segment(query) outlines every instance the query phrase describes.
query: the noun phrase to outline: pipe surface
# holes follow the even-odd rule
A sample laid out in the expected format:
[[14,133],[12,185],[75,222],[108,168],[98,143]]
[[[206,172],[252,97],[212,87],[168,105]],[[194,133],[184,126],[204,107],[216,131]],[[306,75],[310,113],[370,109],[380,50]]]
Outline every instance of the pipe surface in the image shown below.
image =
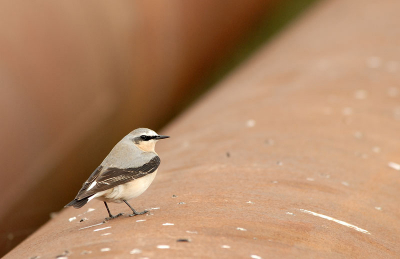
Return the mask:
[[[102,202],[93,201],[80,210],[66,209],[8,254],[5,258],[53,257],[58,255],[90,257],[126,257],[132,254],[152,258],[266,258],[270,257],[335,258],[339,257],[362,258],[392,258],[400,256],[400,212],[398,200],[400,196],[400,90],[399,86],[400,78],[400,35],[396,32],[400,26],[400,1],[347,0],[323,1],[305,16],[263,49],[161,132],[172,137],[158,144],[157,149],[162,161],[158,175],[148,191],[131,203],[136,210],[150,209],[150,214],[130,218],[126,216],[101,224],[107,213]],[[111,211],[128,213],[129,209],[123,205],[110,205]]]

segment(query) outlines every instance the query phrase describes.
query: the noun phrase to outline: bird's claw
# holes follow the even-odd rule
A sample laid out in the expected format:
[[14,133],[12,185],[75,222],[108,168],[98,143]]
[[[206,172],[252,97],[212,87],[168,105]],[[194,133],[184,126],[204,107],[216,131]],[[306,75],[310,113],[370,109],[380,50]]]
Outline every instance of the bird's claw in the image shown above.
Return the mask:
[[141,212],[136,212],[132,214],[129,214],[129,217],[132,217],[138,215],[142,215],[148,212],[149,211],[145,210]]
[[105,218],[105,221],[108,221],[118,217],[124,215],[124,213],[120,213],[116,215],[112,215],[109,217]]

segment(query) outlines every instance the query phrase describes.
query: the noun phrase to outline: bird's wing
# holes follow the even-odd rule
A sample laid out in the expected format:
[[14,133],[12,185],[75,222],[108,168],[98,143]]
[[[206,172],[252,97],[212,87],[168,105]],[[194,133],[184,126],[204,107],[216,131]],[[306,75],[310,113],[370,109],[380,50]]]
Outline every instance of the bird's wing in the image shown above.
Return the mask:
[[101,168],[99,172],[95,174],[97,170],[94,172],[84,184],[82,188],[79,192],[75,199],[80,200],[93,195],[99,192],[107,190],[117,186],[131,181],[145,176],[152,173],[157,170],[157,169],[160,164],[160,158],[157,156],[155,156],[147,163],[139,167],[131,168],[126,168],[124,169],[112,167],[105,169],[100,175]]
[[96,179],[99,175],[103,168],[103,166],[99,165],[96,169],[90,176],[83,184],[82,187],[75,198],[76,199],[78,199],[79,196],[86,191],[89,187]]

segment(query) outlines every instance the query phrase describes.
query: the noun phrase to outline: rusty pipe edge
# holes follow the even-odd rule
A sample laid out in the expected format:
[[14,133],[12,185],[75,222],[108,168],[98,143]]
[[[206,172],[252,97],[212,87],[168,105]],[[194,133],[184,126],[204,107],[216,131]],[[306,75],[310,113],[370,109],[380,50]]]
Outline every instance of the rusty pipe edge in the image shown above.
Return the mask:
[[[400,255],[400,232],[398,198],[400,194],[400,155],[399,68],[400,53],[398,47],[400,36],[392,31],[400,26],[400,1],[379,2],[371,0],[330,0],[320,4],[226,79],[199,102],[163,130],[172,139],[159,144],[158,150],[162,163],[156,180],[146,193],[132,202],[136,209],[150,209],[150,214],[132,218],[124,216],[101,225],[106,213],[102,203],[93,201],[80,210],[65,209],[33,235],[8,254],[5,258],[53,257],[58,255],[96,258],[100,256],[123,257],[133,254],[148,258],[204,257],[217,258],[310,257],[392,257]],[[122,205],[111,205],[112,210],[128,213],[128,209]]]

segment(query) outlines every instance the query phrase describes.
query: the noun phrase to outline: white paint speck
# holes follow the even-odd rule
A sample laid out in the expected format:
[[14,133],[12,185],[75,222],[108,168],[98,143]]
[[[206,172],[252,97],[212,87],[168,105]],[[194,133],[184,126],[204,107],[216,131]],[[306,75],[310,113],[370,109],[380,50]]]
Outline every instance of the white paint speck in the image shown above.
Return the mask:
[[363,133],[359,131],[355,131],[357,132],[354,132],[354,137],[358,139],[361,139],[363,137]]
[[368,67],[371,68],[377,68],[381,66],[382,65],[382,61],[380,57],[374,56],[370,56],[372,57],[368,57],[366,61]]
[[130,254],[139,254],[143,251],[141,250],[136,248],[132,250],[131,249]]
[[376,146],[372,148],[372,151],[375,153],[380,153],[381,152],[381,148],[377,146]]
[[103,222],[89,226],[78,229],[81,230],[89,228],[96,226],[98,226],[103,224],[106,222]]
[[232,248],[228,245],[222,245],[221,248],[228,249]]
[[357,90],[354,94],[354,96],[355,98],[360,100],[365,99],[366,99],[368,94],[367,95],[367,91],[363,90]]
[[320,175],[321,177],[329,179],[330,177],[330,175],[329,174],[325,174],[321,173]]
[[355,230],[366,234],[370,234],[368,231],[351,224],[345,222],[325,215],[313,212],[308,210],[300,209],[301,212],[305,213],[319,217],[332,221],[347,227],[351,228]]
[[106,236],[112,234],[110,233],[103,233],[105,234],[101,234],[101,236]]
[[170,226],[175,224],[173,223],[163,223],[165,224],[161,224],[165,226]]
[[380,207],[375,207],[375,209],[381,211],[383,209]]
[[400,164],[398,164],[394,162],[390,162],[389,161],[388,166],[396,170],[400,171]]
[[58,256],[55,258],[60,259],[68,259],[68,257],[66,256]]
[[345,181],[342,181],[341,184],[345,186],[349,186],[349,183]]
[[287,215],[294,215],[294,213],[290,212],[286,212]]
[[160,209],[160,207],[157,207],[148,209],[145,210],[151,211],[152,210],[156,210]]
[[147,220],[144,219],[140,219],[142,220],[136,220],[136,222],[143,222]]
[[248,202],[245,203],[249,204],[254,204],[254,202],[248,201]]
[[250,257],[254,259],[261,259],[263,258],[257,255],[251,255]]
[[187,233],[194,234],[198,234],[198,232],[196,231],[188,231],[190,230],[186,231]]
[[333,111],[331,107],[325,107],[322,109],[324,114],[327,115],[331,115]]
[[246,126],[250,128],[255,126],[256,123],[255,120],[250,119],[250,121],[249,119],[246,123]]
[[90,208],[86,211],[89,212],[91,212],[95,210],[94,208]]
[[390,87],[389,89],[388,87],[387,93],[389,97],[393,97],[393,98],[398,96],[400,91],[399,90],[398,88],[394,87]]
[[398,106],[394,108],[393,111],[393,115],[396,120],[400,120],[400,106]]
[[75,218],[77,217],[71,217],[70,219],[69,217],[69,222],[71,222],[77,219]]
[[277,184],[279,182],[277,181],[272,181],[273,184]]
[[248,230],[240,227],[237,227],[237,230],[243,231],[247,231]]
[[315,179],[313,178],[306,178],[307,181],[315,181]]
[[349,116],[353,114],[353,109],[350,107],[346,107],[342,109],[342,114],[346,116]]
[[388,72],[393,73],[397,71],[400,67],[400,63],[395,61],[388,61],[386,64],[386,68]]
[[101,228],[93,230],[95,232],[100,231],[111,228],[111,226],[109,226],[107,227]]
[[271,146],[275,144],[275,141],[272,139],[267,139],[266,142],[266,144],[271,145]]
[[111,251],[111,249],[109,248],[103,248],[99,251],[104,252]]
[[160,249],[168,249],[171,247],[168,245],[158,245],[157,248]]

